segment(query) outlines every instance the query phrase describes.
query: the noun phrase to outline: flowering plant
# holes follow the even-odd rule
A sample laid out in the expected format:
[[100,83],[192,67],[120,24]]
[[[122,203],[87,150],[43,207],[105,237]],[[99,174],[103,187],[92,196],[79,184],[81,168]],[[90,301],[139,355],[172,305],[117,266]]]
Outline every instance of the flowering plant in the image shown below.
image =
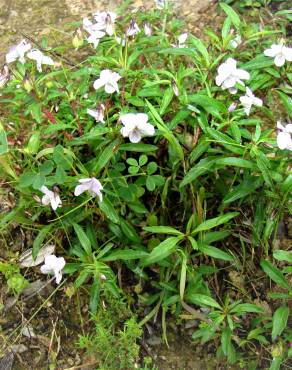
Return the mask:
[[[194,334],[194,340],[209,341],[221,336],[221,350],[230,362],[236,362],[235,346],[244,347],[252,341],[267,346],[256,332],[258,326],[250,316],[243,335],[241,315],[255,315],[263,327],[272,327],[271,345],[281,334],[286,342],[285,327],[279,325],[278,313],[266,324],[262,306],[250,297],[246,303],[241,303],[252,290],[249,286],[237,290],[236,296],[230,293],[228,282],[223,278],[221,288],[216,282],[219,274],[249,274],[245,266],[254,266],[286,290],[283,294],[288,300],[290,289],[285,276],[289,270],[280,271],[277,262],[292,259],[287,250],[275,255],[279,226],[285,224],[289,210],[292,181],[290,156],[292,148],[291,134],[291,47],[277,40],[278,34],[258,27],[251,30],[229,5],[220,4],[227,16],[220,36],[208,30],[208,43],[185,31],[179,21],[170,20],[168,2],[156,1],[158,8],[147,14],[125,14],[100,11],[80,21],[80,28],[74,34],[72,60],[51,50],[36,50],[25,40],[8,51],[0,82],[4,121],[0,128],[0,162],[7,186],[14,195],[15,205],[0,222],[7,228],[14,218],[24,229],[28,224],[35,234],[32,253],[35,257],[46,241],[54,239],[64,257],[48,256],[40,272],[53,275],[58,284],[67,272],[76,289],[85,284],[88,293],[90,312],[95,313],[104,292],[110,292],[117,300],[122,294],[124,274],[133,286],[128,286],[144,305],[154,305],[142,322],[152,319],[161,308],[164,329],[167,312],[180,315],[184,310],[202,323]],[[236,46],[232,45],[234,28],[240,37]],[[286,316],[287,306],[281,304],[282,310]],[[258,273],[257,281],[264,277]]]

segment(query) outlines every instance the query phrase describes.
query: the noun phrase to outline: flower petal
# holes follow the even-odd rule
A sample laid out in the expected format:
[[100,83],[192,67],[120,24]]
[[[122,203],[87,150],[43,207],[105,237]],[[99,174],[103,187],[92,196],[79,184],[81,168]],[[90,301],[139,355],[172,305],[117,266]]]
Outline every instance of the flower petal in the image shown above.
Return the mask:
[[103,86],[105,85],[105,83],[103,79],[99,78],[100,79],[95,80],[93,86],[95,90],[97,90]]
[[284,56],[287,61],[292,61],[292,48],[290,47],[283,46],[282,52]]
[[82,185],[78,185],[76,186],[74,191],[74,195],[77,196],[81,195],[84,191],[88,190],[89,187],[87,185],[83,184]]
[[280,150],[286,149],[289,144],[291,145],[291,135],[289,133],[281,132],[277,134],[277,144]]
[[140,142],[142,137],[141,138],[141,134],[140,131],[136,129],[136,130],[131,131],[129,134],[129,138],[130,142],[135,143],[136,143]]
[[138,127],[140,131],[141,135],[146,136],[150,136],[154,135],[155,131],[155,129],[153,125],[149,123],[139,123]]
[[240,79],[250,79],[250,74],[246,71],[242,69],[237,69],[236,72],[236,76]]
[[280,54],[278,55],[276,55],[275,59],[274,57],[274,62],[277,67],[280,67],[284,65],[285,63],[285,59],[284,55]]

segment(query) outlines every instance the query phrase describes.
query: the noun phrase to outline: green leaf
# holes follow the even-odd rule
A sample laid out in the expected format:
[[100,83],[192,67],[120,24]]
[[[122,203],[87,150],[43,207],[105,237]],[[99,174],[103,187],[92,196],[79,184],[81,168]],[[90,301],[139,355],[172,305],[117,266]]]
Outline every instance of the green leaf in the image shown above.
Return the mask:
[[39,232],[35,239],[34,239],[32,251],[32,256],[34,260],[37,256],[39,251],[40,250],[47,235],[49,233],[53,226],[53,224],[49,224],[49,225],[44,226]]
[[200,176],[212,170],[213,166],[215,162],[214,157],[212,158],[208,157],[210,158],[205,158],[203,159],[190,170],[185,176],[179,187],[181,188],[190,183],[194,181]]
[[74,225],[73,223],[74,230],[77,236],[80,243],[87,255],[90,255],[91,253],[92,252],[90,239],[89,239],[81,226],[75,223]]
[[160,50],[159,53],[164,54],[174,55],[185,56],[195,57],[195,55],[193,51],[189,48],[167,48]]
[[100,283],[99,279],[94,279],[92,285],[90,289],[90,294],[89,309],[92,314],[95,314],[97,309],[99,300],[100,292]]
[[174,252],[176,249],[177,244],[178,244],[181,239],[181,237],[169,237],[162,242],[151,251],[150,255],[140,262],[143,267],[152,264],[156,263],[164,259]]
[[8,144],[6,134],[3,126],[0,122],[0,155],[2,155],[8,152]]
[[109,261],[126,260],[140,259],[145,257],[149,255],[150,254],[146,252],[141,250],[125,249],[121,250],[118,250],[114,251],[109,255],[105,257],[102,258],[102,261]]
[[261,70],[267,67],[273,66],[274,64],[274,62],[272,58],[269,58],[263,55],[260,55],[250,61],[241,65],[240,68],[247,70],[254,70],[259,69]]
[[152,191],[154,191],[156,186],[156,184],[153,178],[154,177],[148,176],[147,176],[146,180],[146,184],[147,190]]
[[199,247],[199,250],[205,254],[214,258],[215,258],[227,261],[233,261],[233,257],[227,253],[215,247],[211,246],[206,246],[204,245]]
[[[147,155],[143,154],[139,157],[139,166],[143,166],[147,163],[148,159]],[[156,164],[155,162],[151,162],[151,163],[155,163]]]
[[189,293],[187,296],[188,301],[189,301],[194,304],[201,306],[208,306],[216,308],[221,309],[220,305],[217,302],[217,301],[210,297],[206,295],[194,293]]
[[180,280],[180,297],[182,301],[184,299],[184,295],[186,282],[187,264],[187,257],[184,255],[183,257],[181,269]]
[[158,129],[162,131],[163,135],[167,140],[172,148],[176,153],[177,154],[179,159],[183,160],[184,156],[183,150],[178,140],[164,123],[162,119],[153,105],[147,100],[146,99],[146,103],[148,107],[153,118],[156,122]]
[[273,252],[273,257],[278,260],[280,261],[284,261],[292,263],[292,251],[278,250],[277,250]]
[[228,349],[231,343],[231,338],[232,332],[230,328],[228,327],[227,327],[222,330],[221,341],[222,350],[225,356],[229,355],[228,354]]
[[195,233],[208,230],[212,228],[216,227],[222,224],[226,223],[231,219],[239,215],[239,212],[230,212],[218,217],[207,220],[200,224],[196,229],[192,231],[192,234]]
[[287,111],[288,115],[292,116],[292,107],[291,98],[281,91],[276,90],[276,91],[278,94],[281,100]]
[[255,191],[256,189],[262,185],[263,181],[260,177],[256,178],[253,177],[246,180],[245,180],[240,184],[235,187],[234,187],[232,191],[227,193],[225,197],[223,199],[223,204],[228,204],[242,198],[244,198]]
[[263,313],[264,311],[262,307],[257,306],[253,304],[243,303],[244,304],[239,304],[234,307],[230,312],[233,313],[243,314],[247,312],[254,313]]
[[189,95],[188,98],[188,102],[190,103],[194,103],[199,106],[203,108],[207,112],[218,118],[222,118],[220,113],[226,113],[227,109],[225,105],[217,100],[218,99],[210,98],[209,96],[201,94],[196,94],[194,95]]
[[127,238],[132,241],[138,243],[140,243],[140,238],[136,231],[134,227],[124,220],[122,219],[121,218],[120,223],[122,231]]
[[147,167],[147,171],[148,175],[151,175],[155,173],[157,169],[157,167],[158,167],[156,162],[151,162],[149,163],[148,163]]
[[275,340],[283,331],[286,328],[289,315],[289,310],[288,306],[284,305],[283,305],[276,310],[273,316],[272,323],[273,324],[272,329],[272,340],[275,341]]
[[272,280],[279,285],[284,288],[290,290],[290,286],[286,279],[284,277],[280,270],[269,262],[270,261],[265,260],[261,260],[260,264],[265,273],[269,276],[271,280]]
[[119,221],[119,216],[116,209],[112,204],[107,198],[104,198],[102,202],[100,202],[99,206],[101,210],[106,216],[109,220],[111,220],[113,223],[118,224],[120,220]]
[[241,23],[240,17],[239,16],[233,9],[233,8],[228,5],[224,3],[220,3],[219,5],[231,20],[234,26],[238,29],[240,27]]
[[146,226],[148,227],[143,227],[143,230],[148,231],[152,233],[162,234],[179,235],[184,235],[184,234],[172,227],[168,226]]
[[215,165],[226,166],[231,166],[236,167],[253,169],[255,166],[253,162],[251,161],[240,158],[234,157],[226,157],[224,158],[220,158],[215,161]]
[[92,169],[95,174],[98,174],[107,164],[111,159],[114,156],[115,152],[118,148],[119,139],[116,139],[107,145],[106,147],[98,157],[97,161],[94,164],[93,169]]
[[119,146],[119,151],[125,151],[142,152],[155,152],[158,148],[157,146],[148,144],[138,143],[130,143],[128,144],[123,144]]
[[174,94],[172,87],[169,87],[164,93],[163,98],[161,104],[160,111],[160,115],[163,115],[166,111],[173,98]]
[[209,55],[208,51],[205,45],[202,41],[202,40],[192,35],[191,34],[190,40],[192,47],[196,48],[203,57],[205,61],[206,66],[208,66],[210,64]]

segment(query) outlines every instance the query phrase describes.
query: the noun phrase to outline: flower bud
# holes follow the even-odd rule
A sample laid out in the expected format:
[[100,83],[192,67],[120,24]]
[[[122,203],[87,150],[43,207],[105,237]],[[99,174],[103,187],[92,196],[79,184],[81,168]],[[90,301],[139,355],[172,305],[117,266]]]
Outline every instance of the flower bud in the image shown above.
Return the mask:
[[82,46],[84,41],[83,36],[82,30],[79,28],[74,32],[73,36],[72,43],[75,49],[77,49]]
[[0,88],[4,87],[8,81],[9,81],[11,77],[9,71],[8,66],[5,64],[0,74]]
[[31,82],[28,76],[26,74],[23,80],[23,84],[24,88],[27,92],[30,92],[31,91],[33,87]]
[[174,94],[178,97],[179,96],[179,92],[177,84],[176,85],[175,81],[172,81],[172,86]]
[[237,105],[236,101],[235,103],[234,101],[228,108],[228,112],[230,113],[234,111],[236,109]]

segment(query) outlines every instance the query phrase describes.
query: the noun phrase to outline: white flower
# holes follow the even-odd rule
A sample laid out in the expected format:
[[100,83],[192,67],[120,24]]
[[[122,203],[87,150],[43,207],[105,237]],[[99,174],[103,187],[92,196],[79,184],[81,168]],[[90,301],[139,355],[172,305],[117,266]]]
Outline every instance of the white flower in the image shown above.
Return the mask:
[[61,207],[62,202],[60,198],[58,193],[50,190],[45,186],[43,185],[40,189],[41,192],[45,194],[42,198],[41,202],[42,202],[43,205],[49,205],[49,203],[54,211],[59,207]]
[[98,90],[100,88],[104,85],[105,91],[106,93],[110,93],[119,92],[119,90],[117,82],[121,77],[119,74],[110,70],[106,69],[107,70],[102,70],[100,74],[100,78],[95,81],[93,85],[94,89]]
[[229,44],[231,48],[235,49],[239,46],[242,41],[241,37],[238,33],[230,42]]
[[183,33],[178,36],[178,43],[176,44],[170,44],[175,48],[185,48],[188,46],[185,43],[188,37],[188,33]]
[[263,54],[269,57],[273,57],[275,65],[279,67],[283,66],[285,63],[285,61],[292,61],[292,49],[291,47],[287,47],[282,44],[272,44],[270,49],[266,49]]
[[24,40],[22,40],[19,44],[11,47],[6,55],[6,63],[10,63],[16,61],[17,59],[21,62],[20,63],[24,64],[25,62],[24,54],[31,49],[31,44],[28,43]]
[[129,37],[134,36],[140,32],[140,30],[135,20],[133,18],[130,22],[130,25],[126,32],[126,36]]
[[292,151],[292,124],[290,123],[285,126],[282,125],[280,121],[277,122],[277,127],[279,130],[277,137],[277,144],[279,148],[279,149],[284,150],[282,149],[287,149]]
[[247,86],[246,90],[246,94],[245,95],[240,97],[239,99],[244,108],[245,114],[249,116],[252,105],[254,105],[258,107],[260,107],[263,105],[263,101],[259,98],[255,97],[255,96],[249,88]]
[[187,39],[188,35],[188,33],[184,33],[178,36],[178,46],[179,48],[183,48],[186,47],[185,43]]
[[45,257],[45,261],[44,265],[42,265],[40,269],[43,274],[53,274],[56,280],[57,285],[61,282],[62,276],[62,270],[64,267],[66,263],[64,258],[62,257],[57,257],[54,255],[49,255]]
[[41,51],[36,49],[33,49],[27,54],[28,58],[29,58],[36,61],[37,66],[37,70],[40,72],[42,72],[42,65],[55,65],[55,64],[51,57],[45,56]]
[[103,29],[103,25],[97,24],[92,23],[88,18],[84,18],[83,21],[83,27],[89,34],[89,35],[86,40],[87,40],[88,43],[92,43],[94,48],[96,48],[98,45],[101,38],[105,36],[105,33]]
[[152,35],[152,29],[148,23],[144,23],[144,24],[143,26],[145,35],[149,37],[150,36]]
[[228,58],[227,60],[218,67],[218,74],[216,77],[216,84],[217,86],[221,86],[223,90],[228,89],[230,93],[234,94],[238,91],[235,87],[236,83],[244,84],[241,80],[247,79],[251,78],[248,72],[242,69],[238,69],[236,66],[237,62],[232,58]]
[[115,39],[116,39],[117,43],[123,46],[125,46],[126,42],[125,38],[124,37],[122,38],[117,36]]
[[94,12],[93,16],[95,20],[98,23],[96,23],[100,29],[104,30],[109,36],[112,36],[114,32],[114,23],[117,16],[115,13],[111,12],[104,11],[102,12],[99,11],[95,13]]
[[91,194],[90,195],[94,197],[98,196],[101,202],[102,200],[102,193],[103,187],[100,182],[100,181],[93,177],[92,178],[88,178],[80,179],[78,180],[80,184],[76,186],[74,191],[74,195],[77,196],[81,195],[83,192],[87,191]]
[[162,8],[166,7],[167,3],[167,0],[155,0],[156,8],[159,9],[164,9]]
[[154,126],[147,122],[148,118],[147,114],[141,113],[126,113],[128,114],[121,115],[120,118],[124,126],[121,129],[121,133],[123,137],[129,137],[129,139],[132,143],[136,143],[140,142],[141,138],[145,136],[150,136],[154,135],[155,131]]
[[87,113],[91,116],[94,117],[97,122],[101,122],[104,123],[104,113],[105,107],[103,103],[100,103],[98,106],[97,110],[87,109]]

